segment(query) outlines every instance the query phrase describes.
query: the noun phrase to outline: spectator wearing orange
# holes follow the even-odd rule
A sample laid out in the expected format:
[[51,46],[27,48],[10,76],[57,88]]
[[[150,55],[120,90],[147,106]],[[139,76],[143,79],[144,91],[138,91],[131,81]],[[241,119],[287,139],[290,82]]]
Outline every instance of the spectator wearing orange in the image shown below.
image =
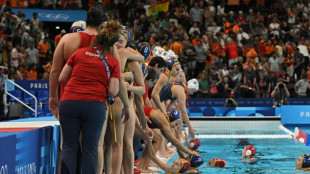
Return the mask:
[[175,37],[174,40],[175,40],[170,46],[170,47],[175,53],[179,58],[181,54],[183,48],[180,42],[179,37]]
[[43,42],[40,42],[38,46],[39,56],[39,62],[40,64],[44,64],[48,61],[47,58],[47,53],[49,49],[48,38],[45,37]]
[[265,53],[264,54],[269,57],[270,56],[276,51],[274,46],[272,45],[272,41],[270,40],[268,40],[267,45],[264,46],[264,49]]
[[227,41],[227,43],[224,49],[225,52],[228,58],[229,67],[232,65],[230,64],[237,63],[239,61],[238,56],[239,56],[238,53],[238,47],[236,43],[230,38],[228,38]]
[[253,46],[251,44],[251,46],[249,45],[244,46],[246,47],[246,54],[245,52],[246,57],[252,58],[251,59],[254,65],[255,65],[260,62],[259,61],[258,55]]
[[205,50],[206,58],[206,66],[207,68],[211,66],[213,63],[214,65],[214,62],[215,58],[213,54],[211,54],[209,50]]
[[32,80],[37,80],[37,76],[38,74],[36,69],[36,65],[34,64],[33,64],[30,71],[29,70],[29,74]]
[[217,38],[214,38],[213,40],[212,49],[211,47],[212,53],[213,53],[215,57],[217,62],[219,62],[219,59],[222,58],[226,57],[226,54],[222,46],[219,42]]
[[235,33],[239,33],[241,22],[237,22],[232,28],[232,31]]
[[224,31],[224,33],[227,34],[231,31],[232,31],[232,28],[231,23],[230,23],[225,19],[227,18],[223,18],[223,22],[224,26],[223,25]]
[[202,41],[199,36],[200,35],[196,35],[196,36],[192,41],[192,45],[194,46],[198,46],[198,40]]
[[55,42],[55,43],[56,48],[61,38],[66,34],[66,30],[64,29],[62,29],[60,34],[56,35],[54,40]]

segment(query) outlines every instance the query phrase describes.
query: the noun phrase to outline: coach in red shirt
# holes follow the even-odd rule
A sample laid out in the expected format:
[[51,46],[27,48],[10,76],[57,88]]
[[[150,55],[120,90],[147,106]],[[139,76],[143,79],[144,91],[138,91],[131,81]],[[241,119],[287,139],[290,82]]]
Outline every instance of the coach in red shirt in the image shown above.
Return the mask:
[[63,137],[62,160],[62,164],[61,173],[75,174],[78,160],[77,153],[79,150],[79,138],[80,130],[82,133],[82,173],[93,174],[97,173],[98,161],[98,154],[97,149],[100,136],[105,119],[107,97],[109,104],[119,90],[120,69],[118,61],[111,55],[114,49],[114,43],[118,40],[121,27],[119,23],[115,21],[110,21],[105,23],[99,32],[94,42],[94,46],[79,49],[71,55],[61,73],[59,77],[59,82],[66,85],[63,95],[61,99],[59,111]]

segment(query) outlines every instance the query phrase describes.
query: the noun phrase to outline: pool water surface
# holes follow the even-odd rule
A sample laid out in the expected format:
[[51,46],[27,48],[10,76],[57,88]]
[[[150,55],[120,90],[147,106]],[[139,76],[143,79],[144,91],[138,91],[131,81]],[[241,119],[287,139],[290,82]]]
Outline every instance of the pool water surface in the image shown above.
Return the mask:
[[[254,174],[267,173],[278,174],[276,173],[286,174],[303,173],[303,171],[299,171],[295,170],[295,162],[301,154],[310,154],[310,147],[304,145],[292,139],[254,139],[250,138],[248,139],[201,139],[201,145],[199,148],[200,154],[204,160],[204,164],[198,168],[201,173],[221,173],[225,174],[234,173],[241,173]],[[253,164],[243,163],[242,160],[241,153],[243,149],[247,145],[254,145],[256,148],[256,156],[260,158],[260,160]],[[205,166],[211,158],[221,158],[226,160],[226,168],[211,168]],[[177,152],[168,162],[170,166],[174,160],[178,158]]]

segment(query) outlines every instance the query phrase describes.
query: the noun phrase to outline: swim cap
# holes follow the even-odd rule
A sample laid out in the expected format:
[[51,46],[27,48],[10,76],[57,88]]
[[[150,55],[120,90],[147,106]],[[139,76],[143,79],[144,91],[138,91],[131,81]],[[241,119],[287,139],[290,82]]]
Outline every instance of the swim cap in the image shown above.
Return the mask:
[[180,119],[180,115],[178,111],[179,110],[174,109],[172,110],[171,111],[167,113],[166,117],[167,117],[169,123],[171,124],[179,120]]
[[80,32],[85,30],[86,28],[86,22],[84,21],[77,21],[73,23],[70,29],[70,33]]
[[179,64],[179,62],[174,60],[175,59],[171,58],[167,61],[167,67],[169,71],[171,71],[175,65]]
[[251,145],[247,145],[245,148],[246,152],[245,153],[245,157],[254,157],[256,152],[256,148],[255,147]]
[[310,167],[310,155],[306,154],[305,153],[302,157],[302,167],[300,168],[305,169],[309,169]]
[[153,50],[152,51],[154,57],[160,56],[160,52],[159,54],[161,47],[159,46],[155,46]]
[[139,43],[137,47],[137,51],[138,50],[140,54],[144,56],[144,61],[147,61],[150,57],[150,48],[148,44],[149,43],[143,42],[141,43]]
[[[160,54],[160,58],[161,57],[167,62],[169,59],[168,51],[167,53],[164,49]],[[159,51],[161,51],[160,49]]]
[[126,26],[122,26],[121,34],[124,36],[127,42],[125,47],[127,47],[129,45],[130,37],[130,31],[128,27]]
[[140,64],[140,65],[144,76],[148,74],[148,70],[145,64],[143,63]]
[[215,159],[217,158],[213,159],[214,161],[213,167],[217,167],[224,168],[226,165],[226,161],[222,159]]
[[194,78],[194,79],[189,80],[187,83],[188,89],[194,89],[198,90],[199,89],[199,85],[198,80]]
[[189,145],[191,150],[197,150],[201,144],[200,140],[195,138],[193,139],[191,139]]
[[178,58],[178,57],[173,50],[169,50],[167,51],[169,58],[173,58],[176,62]]
[[197,168],[197,167],[201,166],[204,162],[203,158],[199,155],[196,155],[190,154],[187,158],[191,165],[191,167]]
[[184,173],[190,169],[191,165],[192,164],[188,163],[190,162],[184,159],[180,159],[182,163],[180,169],[179,168],[178,173]]

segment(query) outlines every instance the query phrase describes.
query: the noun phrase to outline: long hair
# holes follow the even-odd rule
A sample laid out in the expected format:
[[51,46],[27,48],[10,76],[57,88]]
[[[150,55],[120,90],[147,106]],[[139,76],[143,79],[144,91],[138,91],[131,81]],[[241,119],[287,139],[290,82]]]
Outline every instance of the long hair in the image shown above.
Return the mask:
[[98,34],[93,44],[94,45],[99,45],[101,46],[102,54],[105,55],[106,55],[107,51],[108,53],[110,49],[119,39],[119,35],[121,30],[121,26],[119,22],[112,20],[107,22],[106,22],[101,26]]

